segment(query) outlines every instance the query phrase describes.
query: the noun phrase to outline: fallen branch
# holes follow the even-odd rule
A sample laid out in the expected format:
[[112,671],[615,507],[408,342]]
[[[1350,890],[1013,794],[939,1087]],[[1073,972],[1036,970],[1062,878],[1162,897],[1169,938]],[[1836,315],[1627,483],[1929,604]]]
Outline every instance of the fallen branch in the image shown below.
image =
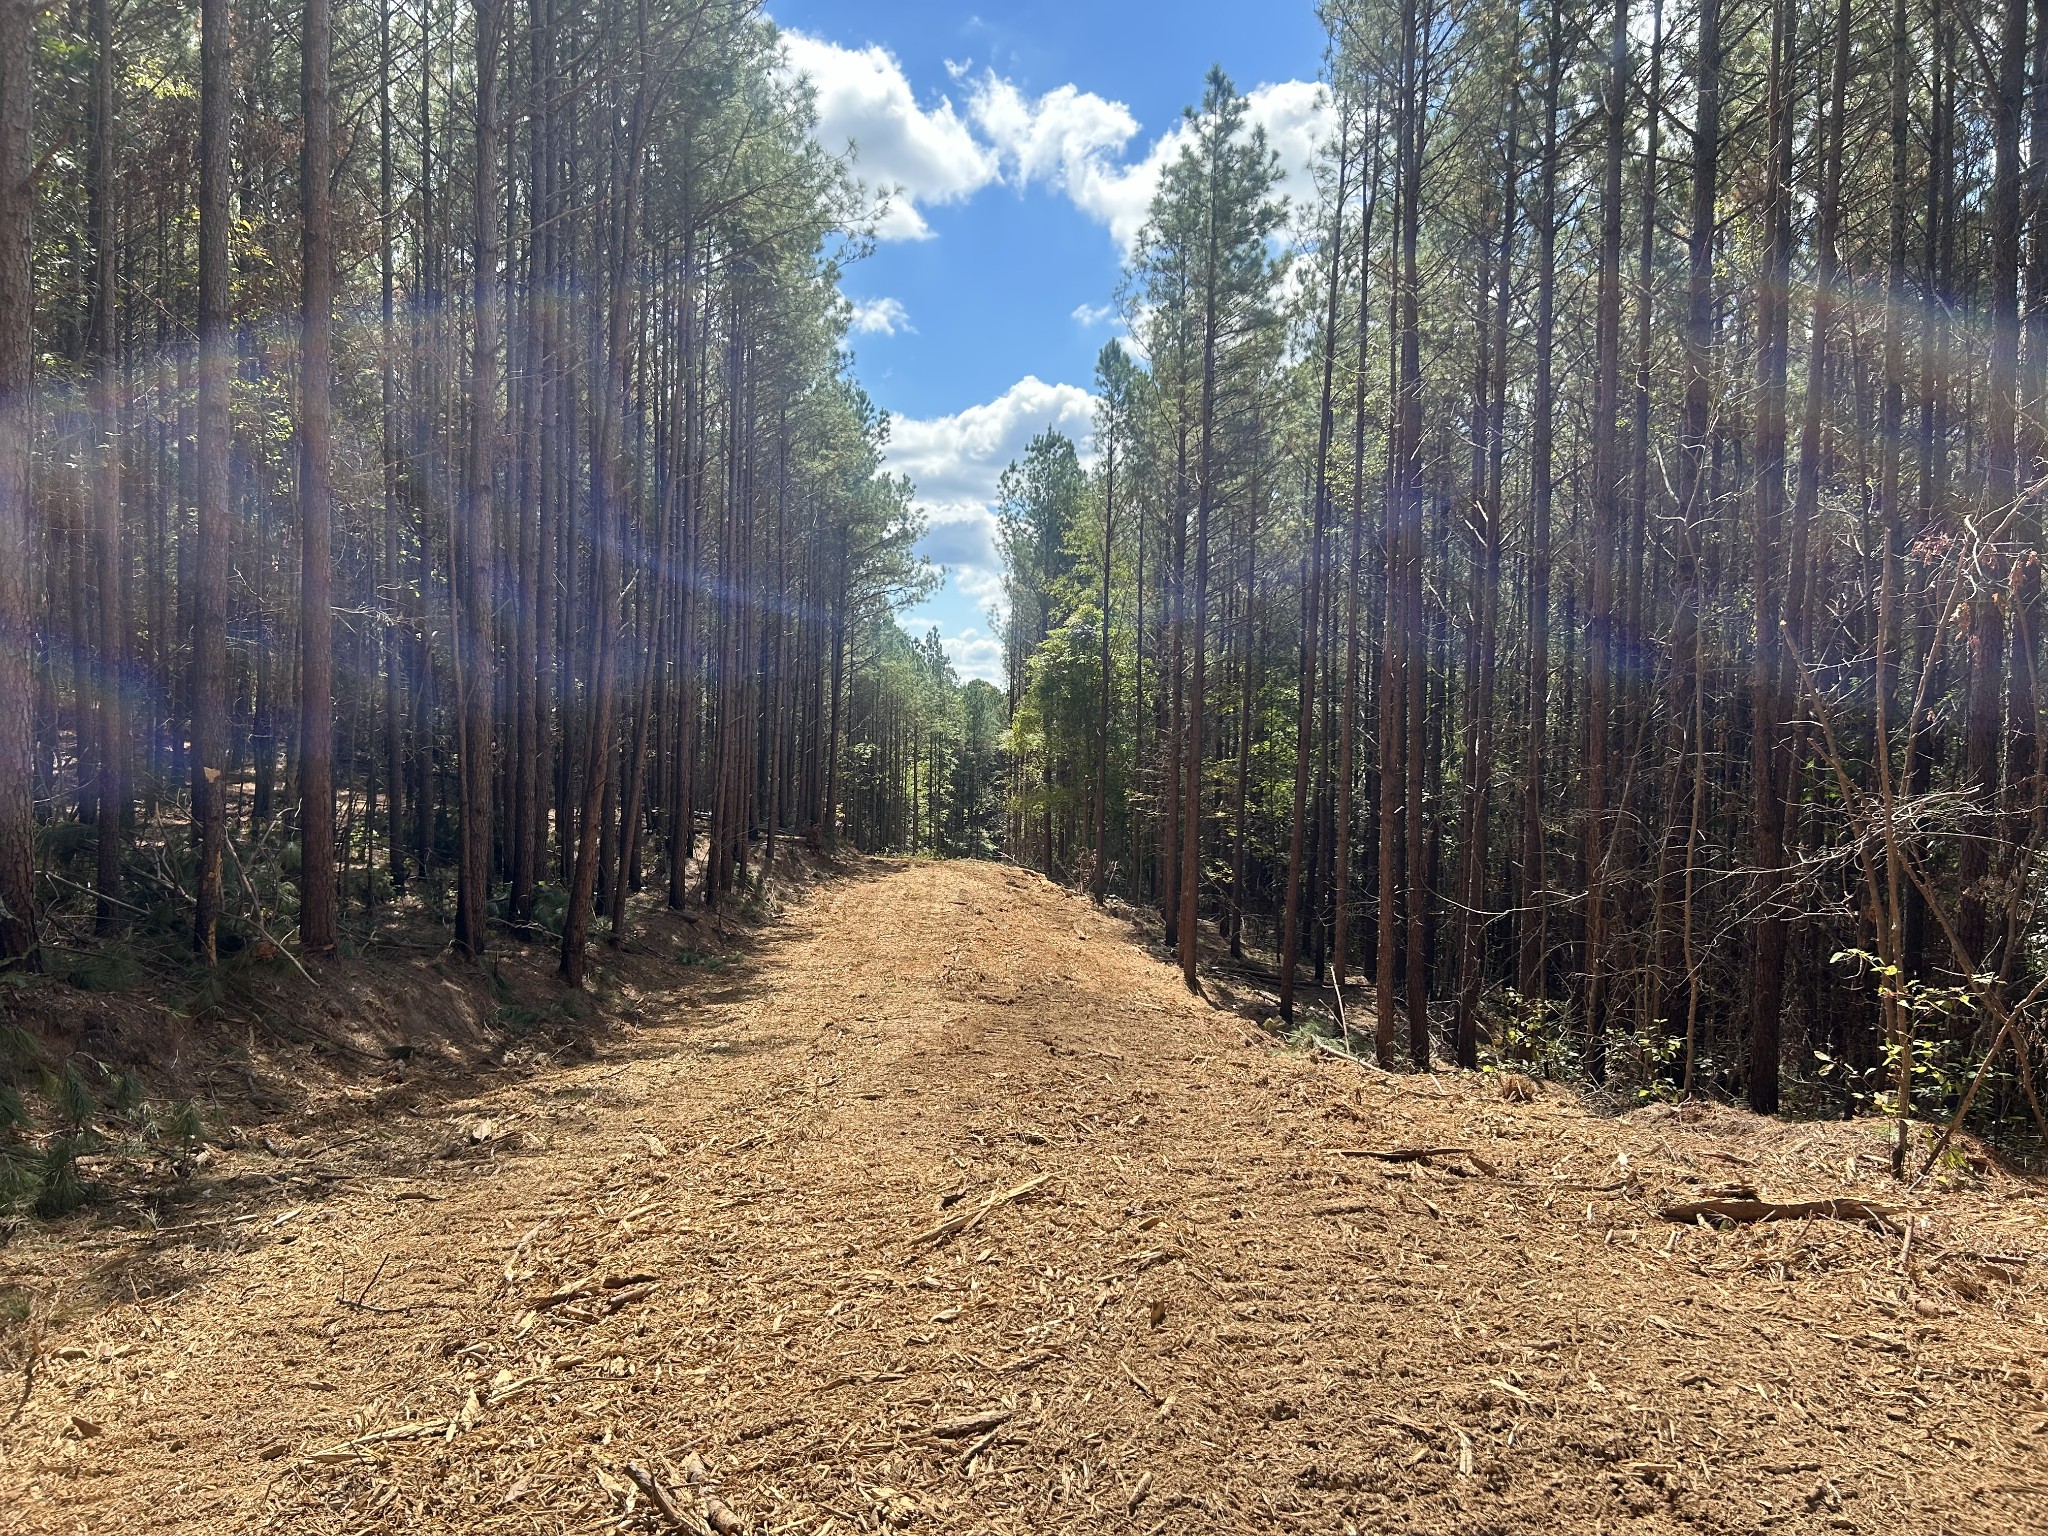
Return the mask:
[[[652,1274],[636,1273],[606,1277],[601,1280],[594,1275],[532,1300],[528,1305],[534,1311],[544,1311],[567,1303],[589,1299],[601,1291],[614,1292],[630,1288],[650,1287],[662,1277]],[[636,1291],[634,1299],[645,1290]]]
[[929,1433],[936,1438],[947,1439],[963,1438],[994,1429],[1008,1422],[1014,1416],[1012,1411],[999,1409],[987,1411],[959,1419],[941,1422],[930,1427]]
[[623,1469],[625,1473],[667,1520],[678,1529],[690,1532],[694,1536],[706,1536],[710,1529],[708,1522],[701,1516],[685,1510],[659,1481],[649,1469],[637,1463],[627,1463]]
[[1363,1157],[1391,1163],[1419,1162],[1428,1163],[1431,1159],[1441,1157],[1462,1157],[1487,1176],[1498,1176],[1498,1168],[1468,1147],[1420,1147],[1387,1149],[1359,1148],[1330,1148],[1336,1155],[1348,1157]]
[[744,1521],[706,1487],[708,1472],[701,1459],[693,1452],[684,1461],[682,1471],[694,1491],[701,1510],[691,1510],[663,1485],[650,1469],[638,1463],[627,1463],[622,1469],[673,1526],[694,1536],[734,1536],[744,1530]]
[[992,1211],[1002,1205],[1024,1198],[1049,1181],[1051,1174],[1044,1173],[1008,1190],[992,1195],[973,1208],[950,1217],[909,1239],[913,1243],[928,1241],[943,1242],[974,1227]]
[[642,1283],[611,1290],[609,1281],[604,1291],[563,1307],[563,1315],[585,1322],[596,1321],[648,1296],[659,1287],[660,1280],[650,1279]]
[[1003,1426],[999,1423],[977,1439],[956,1460],[956,1465],[964,1469],[970,1465],[976,1457],[991,1447],[1003,1431]]
[[325,1465],[375,1459],[367,1447],[388,1442],[446,1435],[451,1422],[443,1417],[425,1420],[404,1422],[360,1435],[332,1446],[308,1453],[300,1458],[302,1464]]
[[681,1469],[687,1481],[697,1490],[704,1521],[717,1536],[734,1536],[745,1529],[745,1522],[711,1490],[709,1470],[698,1453],[693,1451],[684,1458]]
[[1888,1232],[1900,1230],[1891,1218],[1896,1214],[1895,1208],[1880,1206],[1863,1200],[1846,1198],[1796,1201],[1773,1201],[1745,1198],[1722,1198],[1680,1203],[1662,1208],[1659,1216],[1668,1221],[1690,1224],[1702,1217],[1717,1217],[1739,1223],[1815,1219],[1839,1220],[1870,1224]]

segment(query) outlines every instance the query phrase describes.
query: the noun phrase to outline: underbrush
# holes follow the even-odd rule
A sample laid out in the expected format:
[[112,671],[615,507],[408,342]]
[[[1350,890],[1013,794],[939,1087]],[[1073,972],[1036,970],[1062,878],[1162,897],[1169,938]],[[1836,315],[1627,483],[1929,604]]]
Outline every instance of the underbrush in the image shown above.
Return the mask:
[[835,872],[832,863],[792,848],[769,883],[756,871],[714,914],[670,912],[658,895],[634,896],[624,948],[609,946],[607,919],[595,922],[585,988],[563,988],[555,967],[568,892],[558,884],[538,887],[530,922],[513,927],[503,885],[492,895],[490,953],[478,964],[449,948],[453,880],[440,870],[395,889],[384,867],[345,870],[340,952],[321,962],[298,955],[298,848],[278,823],[230,838],[215,965],[203,964],[191,950],[193,864],[182,828],[146,827],[129,848],[114,933],[102,933],[91,886],[96,846],[90,829],[64,822],[44,828],[39,842],[41,970],[0,970],[0,1243],[23,1225],[96,1209],[96,1219],[153,1221],[203,1188],[214,1149],[290,1132],[292,1123],[377,1101],[383,1094],[586,1049],[590,1036],[616,1022],[643,1022],[649,996],[671,994],[688,975],[708,981],[737,961],[733,941],[777,915],[785,882],[807,883]]
[[[59,1058],[18,1023],[0,1023],[0,1235],[25,1217],[55,1218],[101,1198],[106,1192],[94,1171],[105,1162],[162,1159],[185,1169],[205,1132],[201,1117],[190,1101],[152,1098],[142,1077],[77,1050]],[[19,991],[28,978],[12,973],[0,976],[0,985]]]

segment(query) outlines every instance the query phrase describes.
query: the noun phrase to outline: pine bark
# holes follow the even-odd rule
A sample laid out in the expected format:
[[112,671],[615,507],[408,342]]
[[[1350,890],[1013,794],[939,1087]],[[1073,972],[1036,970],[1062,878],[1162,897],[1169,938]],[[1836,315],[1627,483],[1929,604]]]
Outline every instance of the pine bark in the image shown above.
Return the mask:
[[304,119],[301,168],[302,274],[300,401],[300,484],[302,542],[299,724],[301,947],[311,955],[331,955],[338,942],[334,826],[335,818],[332,581],[332,291],[330,50],[332,33],[330,0],[304,0],[302,15],[302,107]]
[[128,667],[128,598],[122,522],[122,434],[116,313],[117,309],[114,150],[115,84],[110,0],[92,0],[94,47],[90,217],[94,264],[91,300],[89,363],[92,371],[92,508],[98,593],[97,695],[98,699],[95,892],[97,933],[105,937],[117,931],[122,904],[121,859],[130,804],[130,748],[125,702]]
[[198,394],[195,421],[195,525],[191,729],[193,824],[197,858],[194,939],[196,952],[209,964],[216,960],[226,823],[225,778],[229,748],[226,637],[229,547],[229,385],[232,356],[229,255],[230,142],[231,79],[228,0],[201,0],[200,186],[198,232]]
[[35,10],[32,0],[0,0],[0,962],[38,964],[39,940],[34,896],[33,761],[31,722],[34,537],[30,491],[31,403],[33,332],[32,222],[35,202],[31,143]]

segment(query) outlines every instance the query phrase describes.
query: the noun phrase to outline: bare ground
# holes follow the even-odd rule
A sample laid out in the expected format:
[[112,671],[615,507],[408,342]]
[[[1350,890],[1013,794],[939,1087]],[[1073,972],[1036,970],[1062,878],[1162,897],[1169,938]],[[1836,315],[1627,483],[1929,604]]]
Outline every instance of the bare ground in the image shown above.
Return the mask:
[[[1116,921],[1036,878],[982,864],[879,866],[821,887],[740,966],[639,974],[637,1026],[604,1036],[596,1053],[453,1098],[425,1095],[291,1152],[325,1181],[229,1179],[215,1213],[152,1232],[73,1230],[0,1249],[0,1282],[39,1299],[37,1338],[0,1392],[0,1530],[11,1532],[573,1532],[728,1529],[758,1532],[1341,1531],[2048,1532],[2048,1193],[1980,1163],[1898,1197],[1872,1125],[1791,1125],[1697,1107],[1597,1118],[1566,1093],[1476,1078],[1395,1076],[1273,1044],[1185,991]],[[1665,1200],[1744,1181],[1771,1195],[1896,1201],[1902,1232],[1822,1220],[1716,1231],[1659,1220]],[[1357,1153],[1433,1146],[1475,1153],[1387,1163]]]

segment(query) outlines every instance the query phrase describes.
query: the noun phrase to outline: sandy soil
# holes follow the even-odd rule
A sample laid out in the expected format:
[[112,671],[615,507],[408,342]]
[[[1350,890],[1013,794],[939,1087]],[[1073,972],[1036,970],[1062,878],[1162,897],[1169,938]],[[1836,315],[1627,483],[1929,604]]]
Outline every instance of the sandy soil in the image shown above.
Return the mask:
[[[1480,1078],[1395,1076],[1272,1043],[1193,997],[1113,919],[1036,878],[984,864],[877,865],[822,887],[741,964],[636,999],[645,1025],[606,1036],[597,1052],[293,1150],[324,1182],[277,1177],[173,1228],[34,1239],[0,1251],[0,1280],[35,1291],[54,1320],[0,1394],[0,1531],[17,1532],[1175,1531],[2048,1532],[2048,1193],[1980,1165],[1898,1196],[1875,1126],[1776,1124],[1700,1107],[1597,1118],[1563,1090]],[[1849,1195],[1901,1205],[1897,1231],[1822,1220],[1717,1231],[1660,1220],[1665,1201],[1744,1182],[1772,1197]],[[1397,1163],[1359,1154],[1435,1146],[1470,1150]]]

